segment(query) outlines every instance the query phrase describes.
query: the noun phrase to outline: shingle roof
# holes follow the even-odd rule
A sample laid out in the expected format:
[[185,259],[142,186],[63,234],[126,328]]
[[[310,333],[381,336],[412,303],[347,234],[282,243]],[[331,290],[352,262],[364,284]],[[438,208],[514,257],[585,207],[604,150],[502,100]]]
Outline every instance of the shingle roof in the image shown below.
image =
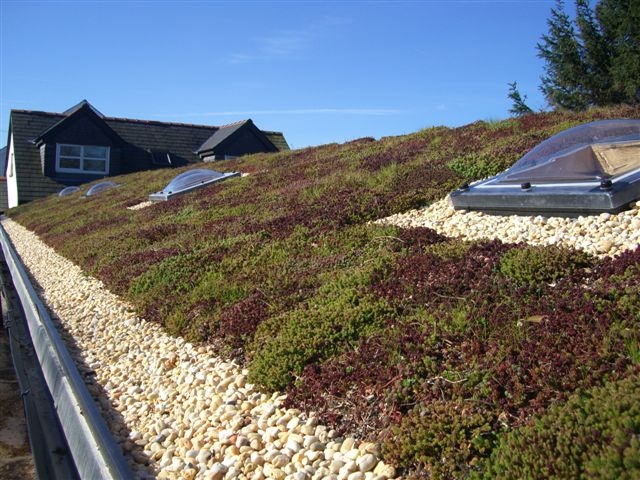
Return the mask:
[[262,132],[276,148],[280,151],[286,151],[291,150],[282,132],[268,131],[262,130]]
[[217,132],[218,127],[153,121],[149,121],[106,117],[104,121],[128,143],[147,150],[164,150],[183,158],[190,163],[196,163],[201,161],[199,156],[195,152],[200,145]]
[[42,174],[42,169],[38,149],[33,145],[32,140],[39,136],[42,132],[54,125],[61,117],[61,115],[35,111],[12,110],[10,120],[10,130],[12,137],[15,158],[21,160],[15,164],[15,173],[20,183],[20,190],[19,195],[21,203],[40,198],[44,195],[55,193],[60,189],[60,185]]
[[6,146],[1,148],[0,149],[0,177],[4,177],[6,172],[6,157],[8,152],[8,148]]
[[61,115],[68,116],[85,107],[89,108],[100,118],[106,117],[85,99],[80,102],[72,107],[61,113],[63,114]]
[[[226,125],[220,126],[218,130],[197,149],[198,153],[210,152],[216,149],[216,147],[220,146],[230,137],[235,133],[242,129],[253,131],[255,136],[264,146],[269,151],[277,151],[281,150],[265,133],[257,128],[251,119],[245,120]],[[287,151],[289,148],[284,139],[284,136],[280,133],[281,140],[277,140]],[[277,132],[271,132],[275,140],[278,134]]]
[[[128,143],[147,150],[166,150],[184,158],[191,163],[199,162],[200,158],[195,152],[211,150],[221,143],[239,129],[252,121],[244,120],[221,126],[215,126],[133,119],[102,116],[105,123],[124,140]],[[18,110],[12,112],[28,115],[33,114],[43,118],[39,124],[47,125],[28,140],[33,140],[58,124],[68,115],[58,113]],[[289,146],[281,132],[261,131],[278,150],[288,150]],[[72,114],[82,107],[84,101],[68,111]],[[94,112],[100,113],[87,103]]]
[[195,151],[200,152],[212,150],[230,136],[245,125],[249,120],[244,120],[221,126],[203,143]]

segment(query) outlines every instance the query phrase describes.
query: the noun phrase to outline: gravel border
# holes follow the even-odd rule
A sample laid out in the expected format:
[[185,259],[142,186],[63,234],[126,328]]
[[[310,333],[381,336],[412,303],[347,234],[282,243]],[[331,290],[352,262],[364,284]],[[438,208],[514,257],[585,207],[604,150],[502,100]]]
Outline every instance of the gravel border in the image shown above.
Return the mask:
[[496,216],[473,211],[453,210],[448,197],[427,207],[388,217],[374,222],[381,224],[392,224],[402,227],[426,227],[431,228],[444,235],[469,240],[487,240],[498,239],[506,243],[526,243],[532,245],[556,245],[578,249],[600,257],[617,255],[626,250],[634,250],[640,243],[640,200],[632,208],[615,215],[607,213],[592,216],[566,217],[520,216]]
[[52,315],[106,421],[138,478],[204,479],[317,479],[380,480],[396,477],[395,469],[381,461],[379,444],[358,442],[352,437],[338,438],[335,432],[318,423],[317,418],[295,409],[283,409],[283,395],[262,393],[246,381],[247,372],[234,363],[218,358],[210,346],[195,347],[181,338],[168,336],[158,325],[136,317],[131,306],[109,292],[101,282],[83,274],[79,267],[56,253],[31,232],[9,219],[3,219],[2,223]]

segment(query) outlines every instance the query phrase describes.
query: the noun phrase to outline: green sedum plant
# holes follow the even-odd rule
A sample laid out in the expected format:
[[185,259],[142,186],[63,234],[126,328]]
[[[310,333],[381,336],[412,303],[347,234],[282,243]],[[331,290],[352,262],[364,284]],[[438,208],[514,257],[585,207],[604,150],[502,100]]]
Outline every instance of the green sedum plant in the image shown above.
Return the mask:
[[502,166],[497,164],[495,160],[484,157],[475,153],[471,153],[456,158],[448,162],[447,165],[450,169],[464,179],[469,181],[483,179],[498,174],[502,170]]
[[460,401],[452,402],[436,400],[426,405],[416,408],[403,418],[399,426],[392,429],[392,433],[383,446],[387,458],[399,464],[405,464],[409,461],[417,463],[418,469],[416,473],[427,478],[462,478],[469,473],[469,469],[490,451],[495,441],[495,435],[492,423],[494,419],[480,408],[469,402]]
[[393,311],[384,299],[378,299],[362,291],[362,287],[369,275],[368,270],[356,268],[356,275],[344,275],[324,285],[315,297],[305,305],[264,322],[256,333],[254,343],[255,354],[249,364],[249,380],[272,389],[282,389],[298,375],[308,363],[321,362],[342,351],[352,349],[360,338],[382,328],[386,320],[393,315]]
[[572,395],[565,404],[552,407],[547,414],[528,425],[501,436],[497,447],[487,461],[482,474],[477,474],[475,478],[490,479],[540,479],[640,479],[640,383],[640,374],[636,372],[625,379]]
[[593,261],[591,256],[585,253],[555,246],[546,247],[534,246],[525,246],[521,248],[513,249],[503,255],[499,267],[499,271],[519,286],[546,284],[552,283],[561,278],[569,275],[580,269],[592,265]]

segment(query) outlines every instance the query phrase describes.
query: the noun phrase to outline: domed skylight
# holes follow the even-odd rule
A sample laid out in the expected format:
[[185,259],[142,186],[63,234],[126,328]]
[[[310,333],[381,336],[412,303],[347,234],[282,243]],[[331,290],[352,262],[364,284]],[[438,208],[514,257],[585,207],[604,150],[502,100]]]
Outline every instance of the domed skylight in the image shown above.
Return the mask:
[[92,196],[100,193],[107,190],[114,188],[119,185],[112,181],[105,181],[96,184],[90,187],[85,194],[86,197]]
[[58,194],[59,197],[62,197],[67,196],[80,190],[80,187],[76,186],[68,186],[61,190]]
[[234,172],[224,173],[208,169],[194,169],[182,173],[178,175],[162,190],[149,195],[149,200],[154,201],[165,201],[174,196],[184,194],[191,191],[226,179],[232,177],[239,176],[240,172]]

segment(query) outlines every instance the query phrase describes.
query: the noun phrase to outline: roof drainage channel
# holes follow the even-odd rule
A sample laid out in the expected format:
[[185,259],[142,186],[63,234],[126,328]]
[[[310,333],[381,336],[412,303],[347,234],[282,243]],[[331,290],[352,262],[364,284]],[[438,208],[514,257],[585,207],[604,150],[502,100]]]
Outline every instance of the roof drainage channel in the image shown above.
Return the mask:
[[153,193],[149,195],[149,200],[153,202],[166,201],[173,197],[185,194],[190,192],[230,178],[240,176],[240,172],[232,172],[224,173],[208,169],[194,169],[184,172],[177,176],[161,191]]
[[120,449],[99,412],[57,330],[45,307],[40,300],[29,280],[24,267],[16,253],[3,227],[0,225],[0,243],[13,283],[23,309],[29,333],[41,369],[54,402],[55,408],[78,473],[80,478],[123,479],[133,478],[133,474],[125,460]]
[[1,250],[0,251],[0,302],[2,306],[3,325],[7,334],[12,362],[20,390],[33,462],[38,478],[57,480],[75,480],[80,478],[78,474],[63,431],[57,416],[54,403],[41,370],[29,335],[25,317],[11,280],[11,276]]

